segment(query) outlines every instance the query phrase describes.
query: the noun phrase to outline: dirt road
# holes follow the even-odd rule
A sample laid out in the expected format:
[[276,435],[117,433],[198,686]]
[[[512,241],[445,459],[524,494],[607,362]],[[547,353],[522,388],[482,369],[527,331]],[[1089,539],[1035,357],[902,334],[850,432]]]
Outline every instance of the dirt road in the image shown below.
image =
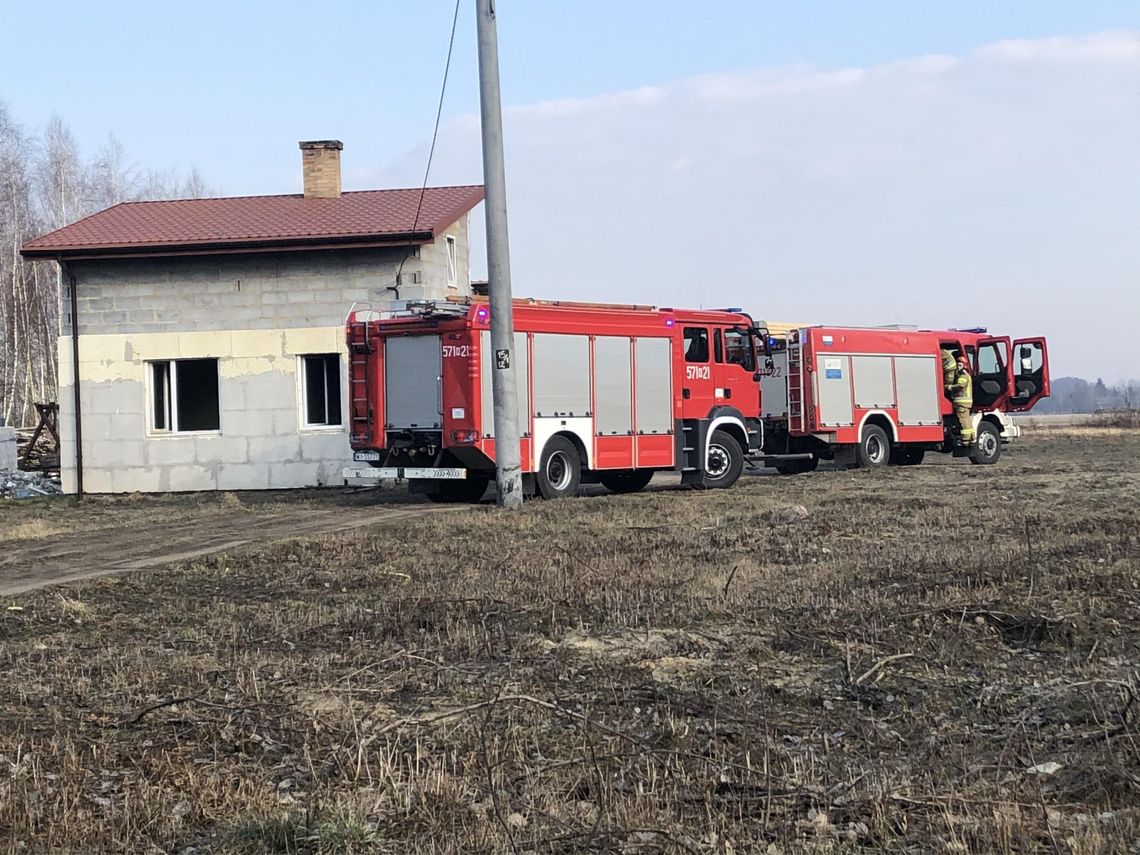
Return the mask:
[[127,571],[155,568],[213,553],[237,549],[253,543],[265,543],[395,521],[402,518],[449,511],[458,507],[410,501],[351,506],[254,506],[216,507],[214,513],[199,516],[189,512],[155,521],[126,507],[98,527],[0,543],[0,596],[8,596],[42,587]]

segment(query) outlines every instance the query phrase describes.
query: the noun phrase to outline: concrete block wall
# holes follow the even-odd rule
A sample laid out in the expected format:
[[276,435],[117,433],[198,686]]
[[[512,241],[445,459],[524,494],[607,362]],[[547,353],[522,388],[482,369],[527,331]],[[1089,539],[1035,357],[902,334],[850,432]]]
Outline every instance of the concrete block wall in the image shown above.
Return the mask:
[[[434,292],[438,291],[438,283],[443,283],[445,293],[470,295],[468,220],[466,217],[443,232],[437,241],[421,248],[420,257],[421,275],[429,291]],[[445,237],[449,235],[456,239],[456,263],[457,283],[455,287],[447,288],[447,254]],[[418,299],[410,293],[401,288],[401,299]]]
[[[385,309],[397,297],[391,289],[402,259],[410,252],[401,272],[400,299],[443,299],[450,295],[470,295],[467,216],[444,231],[457,240],[457,287],[447,285],[446,249],[443,239],[424,247],[143,259],[110,259],[69,262],[68,270],[77,280],[79,335],[200,331],[227,329],[263,330],[341,325],[354,301]],[[61,312],[61,334],[71,333],[66,293]]]
[[[288,488],[341,483],[341,469],[352,459],[347,437],[347,359],[342,326],[262,331],[234,330],[80,336],[80,357],[84,490],[97,493]],[[220,431],[200,433],[155,433],[150,431],[147,367],[151,360],[210,357],[219,359]],[[338,352],[341,356],[341,426],[304,428],[301,414],[300,355]],[[70,338],[61,337],[60,416],[63,490],[76,491],[74,416]]]
[[[354,301],[385,309],[397,298],[390,289],[406,248],[148,259],[109,259],[68,263],[67,273],[75,277],[78,305],[84,481],[85,492],[113,492],[280,488],[340,483],[340,471],[351,457],[347,439],[347,361],[342,325]],[[211,357],[219,359],[220,431],[210,434],[157,434],[149,432],[148,360]],[[445,241],[419,248],[404,264],[399,300],[436,299],[470,294],[467,216],[443,232],[456,237],[458,283],[448,287]],[[298,355],[341,353],[342,426],[302,430]],[[77,490],[68,276],[63,277],[59,349],[60,385],[61,477],[65,493]]]

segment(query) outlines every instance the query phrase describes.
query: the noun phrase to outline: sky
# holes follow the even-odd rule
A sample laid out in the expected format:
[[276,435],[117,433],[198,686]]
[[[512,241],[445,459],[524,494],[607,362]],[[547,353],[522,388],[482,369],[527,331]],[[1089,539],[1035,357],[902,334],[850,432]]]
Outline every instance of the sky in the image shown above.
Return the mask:
[[[1130,347],[1140,307],[1140,3],[1121,0],[918,3],[907,0],[736,2],[498,0],[514,293],[553,298],[648,302],[679,306],[743,306],[762,319],[840,324],[912,323],[932,327],[984,325],[1005,335],[1048,335],[1053,373],[1118,380],[1140,375]],[[18,3],[4,0],[4,29],[28,34],[0,52],[0,100],[32,131],[59,114],[91,152],[113,133],[141,167],[198,169],[227,196],[300,190],[298,139],[342,139],[345,190],[418,185],[422,181],[454,6],[451,1],[373,2]],[[431,184],[481,181],[473,0],[463,0]],[[473,274],[483,273],[481,211],[474,218]]]

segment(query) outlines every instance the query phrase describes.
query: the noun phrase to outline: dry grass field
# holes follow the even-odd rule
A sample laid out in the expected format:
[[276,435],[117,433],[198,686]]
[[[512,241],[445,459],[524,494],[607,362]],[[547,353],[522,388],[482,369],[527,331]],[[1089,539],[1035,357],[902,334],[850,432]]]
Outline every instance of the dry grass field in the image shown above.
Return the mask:
[[[994,468],[949,461],[876,473],[828,471],[788,478],[753,477],[725,492],[663,491],[532,504],[512,517],[484,507],[232,552],[153,572],[128,574],[7,598],[0,606],[0,850],[6,852],[267,853],[566,852],[793,853],[1136,853],[1140,829],[1140,433],[1082,428],[1029,434]],[[94,503],[44,515],[51,527],[83,527],[85,514],[112,512],[126,525],[169,513],[177,499]]]

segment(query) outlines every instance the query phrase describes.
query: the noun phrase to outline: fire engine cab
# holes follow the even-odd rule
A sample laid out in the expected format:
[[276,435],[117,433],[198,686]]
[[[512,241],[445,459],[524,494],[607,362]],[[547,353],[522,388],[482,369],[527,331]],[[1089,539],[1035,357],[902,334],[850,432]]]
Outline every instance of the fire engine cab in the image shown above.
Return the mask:
[[[651,307],[517,300],[514,307],[513,369],[517,382],[524,490],[547,497],[573,496],[582,480],[599,482],[614,492],[631,492],[645,487],[656,471],[679,470],[685,483],[704,488],[730,487],[741,474],[747,456],[760,453],[764,442],[758,367],[764,365],[767,330],[742,311],[686,311]],[[491,353],[489,303],[476,298],[470,301],[414,304],[397,313],[352,310],[347,321],[351,432],[354,460],[368,465],[343,471],[346,478],[406,478],[411,489],[439,501],[471,501],[479,499],[494,476],[495,443],[491,383],[492,370],[510,355]]]
[[[1008,414],[1027,411],[1050,392],[1046,339],[1039,337],[1012,341],[1008,337],[990,336],[984,328],[940,331],[892,328],[811,327],[794,328],[770,337],[771,363],[762,373],[763,420],[766,426],[764,452],[780,473],[791,474],[813,470],[821,459],[834,459],[860,467],[919,464],[928,450],[968,457],[975,464],[996,464],[1003,446],[1021,433]],[[962,444],[952,402],[944,392],[941,353],[968,357],[973,389],[972,418],[976,442]]]

